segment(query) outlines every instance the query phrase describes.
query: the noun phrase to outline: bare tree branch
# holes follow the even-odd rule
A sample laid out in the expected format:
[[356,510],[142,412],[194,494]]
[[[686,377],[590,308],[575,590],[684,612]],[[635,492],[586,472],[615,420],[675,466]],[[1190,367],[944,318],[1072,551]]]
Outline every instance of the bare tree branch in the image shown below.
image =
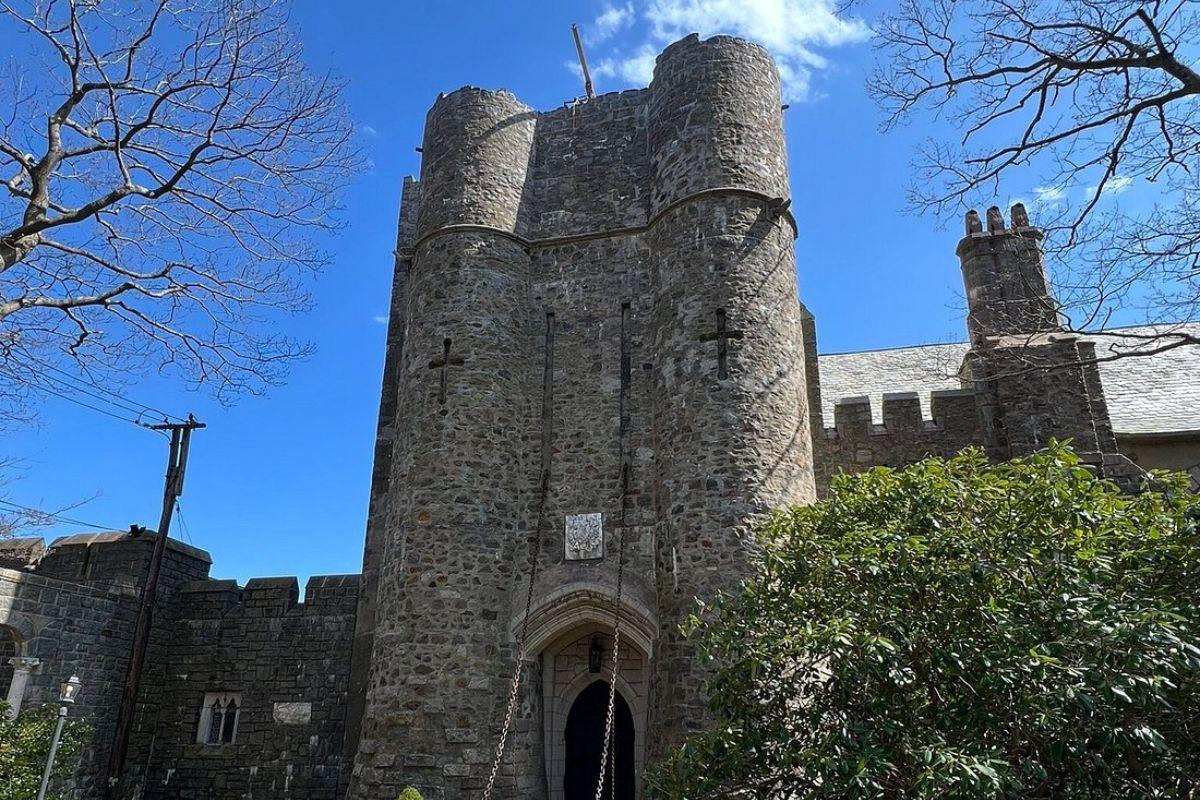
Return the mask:
[[[0,25],[19,47],[9,81],[0,81],[0,121],[0,359],[73,361],[78,369],[117,371],[156,366],[176,370],[191,381],[210,385],[220,398],[280,381],[288,362],[307,353],[309,345],[272,332],[270,319],[307,307],[306,277],[327,260],[312,240],[336,228],[336,194],[363,166],[337,79],[309,71],[289,27],[287,0],[0,0]],[[0,392],[19,397],[19,380],[9,380]]]
[[[871,85],[890,127],[925,114],[958,131],[958,137],[939,136],[920,150],[912,198],[914,206],[951,219],[973,204],[991,205],[1006,196],[1028,196],[1047,232],[1047,253],[1071,330],[1092,334],[1117,313],[1149,324],[1200,319],[1200,131],[1200,75],[1195,66],[1200,40],[1200,8],[1186,0],[1147,3],[1123,0],[902,0],[899,10],[886,16],[877,28],[881,59]],[[1147,213],[1127,214],[1113,198],[1131,185],[1154,198]],[[1123,355],[1152,354],[1153,347],[1137,347]],[[1178,335],[1163,343],[1176,346]]]

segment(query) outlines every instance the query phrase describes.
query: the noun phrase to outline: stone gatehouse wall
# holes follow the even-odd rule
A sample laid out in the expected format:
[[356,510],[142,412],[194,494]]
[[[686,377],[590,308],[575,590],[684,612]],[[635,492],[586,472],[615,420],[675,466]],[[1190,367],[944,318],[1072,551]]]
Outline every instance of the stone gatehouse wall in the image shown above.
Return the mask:
[[[140,696],[119,796],[123,798],[300,798],[318,800],[340,797],[349,666],[360,580],[358,575],[312,577],[300,603],[296,578],[254,578],[241,589],[235,582],[208,579],[211,559],[200,549],[169,539]],[[68,800],[97,800],[102,796],[142,587],[153,544],[153,534],[112,532],[64,537],[45,549],[38,538],[0,541],[0,643],[20,657],[38,659],[23,693],[24,710],[57,700],[59,682],[75,674],[84,686],[70,714],[90,727],[76,774],[63,787]],[[200,710],[205,691],[239,692],[244,703],[233,745],[196,745]],[[7,680],[0,688],[1,700],[10,688]]]
[[[77,674],[84,686],[76,706],[71,710],[71,718],[85,720],[91,729],[80,766],[69,785],[73,797],[94,796],[101,784],[108,755],[136,612],[132,597],[116,586],[111,590],[61,581],[17,570],[0,568],[0,624],[16,631],[18,656],[37,659],[40,663],[29,678],[22,706],[26,710],[57,700],[60,681]],[[0,700],[8,689],[7,680],[0,690]]]
[[[103,533],[65,537],[54,542],[46,551],[38,538],[4,542],[4,562],[17,568],[0,567],[0,622],[16,640],[17,655],[38,660],[24,692],[22,707],[28,709],[58,700],[59,683],[74,674],[84,684],[70,718],[85,721],[90,731],[76,772],[65,786],[67,798],[99,798],[103,785],[136,618],[139,587],[152,546],[152,537],[116,533]],[[165,555],[161,584],[164,598],[185,581],[207,574],[210,559],[200,550],[172,541]],[[0,688],[1,699],[9,688],[7,683]]]
[[[164,800],[202,798],[302,798],[306,800],[334,800],[343,780],[342,757],[351,651],[360,575],[315,576],[306,583],[304,602],[299,602],[296,578],[253,578],[242,588],[227,580],[198,580],[182,586],[171,604],[169,623],[161,629],[130,754],[125,796]],[[242,702],[233,744],[208,745],[196,743],[205,692],[236,692]]]

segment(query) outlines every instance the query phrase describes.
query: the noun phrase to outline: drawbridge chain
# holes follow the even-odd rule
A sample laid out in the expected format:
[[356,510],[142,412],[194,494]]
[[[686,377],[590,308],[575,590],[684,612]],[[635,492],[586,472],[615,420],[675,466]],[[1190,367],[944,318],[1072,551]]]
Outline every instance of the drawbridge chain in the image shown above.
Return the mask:
[[522,669],[524,663],[535,584],[539,569],[542,534],[551,474],[552,460],[550,442],[552,431],[553,389],[553,351],[555,324],[554,312],[547,312],[545,334],[546,338],[543,370],[542,453],[536,521],[529,538],[528,548],[531,561],[524,613],[516,650],[516,659],[508,696],[506,711],[489,776],[481,800],[491,800],[492,795],[510,733],[519,695]]
[[616,682],[619,666],[619,660],[621,625],[621,605],[625,560],[624,556],[626,533],[626,512],[629,477],[629,469],[627,464],[623,464],[618,549],[617,585],[613,611],[614,629],[610,683],[606,715],[605,731],[595,800],[602,800],[607,767],[611,764],[613,773],[610,777],[610,783],[614,788],[615,797],[615,754],[611,753],[614,729]]
[[[611,772],[608,783],[615,787],[615,756],[612,745],[615,717],[616,681],[619,669],[621,633],[621,605],[623,590],[629,481],[629,468],[625,435],[629,364],[628,353],[622,353],[621,435],[619,456],[621,467],[617,584],[613,607],[613,643],[604,737],[595,800],[602,800],[606,781],[606,771]],[[491,800],[511,729],[520,692],[522,668],[525,659],[534,590],[539,569],[543,527],[551,474],[549,452],[547,447],[544,451],[539,490],[537,519],[528,544],[531,561],[524,613],[517,645],[517,658],[510,684],[505,715],[489,776],[481,800]],[[544,380],[545,419],[552,401],[550,383],[553,372],[552,351],[553,317],[550,313],[547,320],[547,351]]]

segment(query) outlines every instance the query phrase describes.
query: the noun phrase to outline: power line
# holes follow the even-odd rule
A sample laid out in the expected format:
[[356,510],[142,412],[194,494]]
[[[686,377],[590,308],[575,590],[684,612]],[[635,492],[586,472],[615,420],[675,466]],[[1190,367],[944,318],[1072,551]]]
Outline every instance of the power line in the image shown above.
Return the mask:
[[40,518],[51,519],[62,523],[82,526],[105,531],[120,530],[116,527],[97,524],[67,517],[60,514],[28,506],[24,506],[7,500],[0,499],[0,505]]
[[137,425],[141,424],[139,420],[130,418],[90,404],[44,385],[33,384],[35,388],[53,395],[67,401],[92,410],[123,422]]
[[41,381],[50,381],[62,388],[75,392],[81,393],[96,400],[136,415],[140,418],[148,412],[156,410],[120,400],[114,400],[92,391],[84,386],[79,385],[70,381],[50,375],[38,375],[33,382],[35,387],[39,386]]
[[129,413],[135,414],[138,419],[144,414],[144,410],[112,400],[90,391],[49,375],[42,375],[36,377],[32,382],[33,388],[45,388],[41,382],[46,381],[52,382],[62,390],[80,393],[97,401]]
[[175,509],[181,525],[181,531],[185,540],[190,544],[194,544],[194,542],[191,538],[189,528],[184,517],[180,501],[176,498],[175,505]]
[[[13,374],[11,370],[3,370],[15,380],[25,380],[30,387],[120,421],[149,428],[143,418],[161,416],[164,420],[180,418],[126,397],[114,391],[101,386],[92,381],[75,377],[49,364],[33,359],[40,365],[65,377],[61,378],[43,373],[34,375],[32,380]],[[106,406],[98,406],[73,396],[66,392],[82,394]],[[91,390],[88,386],[92,387],[116,399],[111,399]],[[37,369],[34,365],[27,362],[22,365],[28,369]]]
[[[51,381],[73,392],[79,392],[99,401],[139,416],[161,416],[164,420],[172,418],[182,420],[164,411],[128,397],[85,376],[77,376],[33,356],[25,355],[28,360],[24,366],[35,371],[35,386],[37,380]],[[58,377],[36,372],[39,367],[57,373]],[[17,361],[21,361],[21,356],[16,356]]]
[[120,403],[109,400],[104,401],[120,406],[123,402],[125,408],[136,413],[154,412],[165,420],[174,419],[182,422],[184,418],[169,414],[161,409],[147,405],[104,386],[85,376],[76,376],[32,356],[27,356],[39,364],[63,377],[59,379],[60,385],[65,380],[75,385],[82,391],[98,399],[102,399],[81,384],[96,390],[117,399]]

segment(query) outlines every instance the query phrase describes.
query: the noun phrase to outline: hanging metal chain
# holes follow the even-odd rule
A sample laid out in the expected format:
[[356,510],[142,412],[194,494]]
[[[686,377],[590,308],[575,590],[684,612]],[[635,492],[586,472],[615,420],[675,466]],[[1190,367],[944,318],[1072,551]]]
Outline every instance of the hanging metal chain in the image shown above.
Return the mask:
[[483,800],[490,800],[502,761],[518,700],[535,584],[539,567],[541,543],[541,532],[544,520],[546,500],[550,475],[548,469],[544,469],[541,478],[539,510],[535,527],[531,535],[529,545],[532,562],[522,624],[518,639],[516,665],[511,679],[505,716],[489,776],[482,796]]
[[623,463],[620,519],[618,545],[618,565],[616,594],[613,607],[614,627],[609,695],[607,705],[604,740],[595,800],[602,800],[607,768],[612,757],[613,770],[614,774],[611,780],[615,790],[615,754],[610,752],[613,748],[616,689],[616,681],[619,665],[621,625],[621,602],[623,587],[623,576],[625,564],[626,513],[629,478],[629,466]]
[[542,455],[536,522],[530,536],[528,545],[531,561],[524,613],[516,650],[516,661],[508,695],[506,711],[489,776],[481,800],[491,800],[496,780],[500,769],[518,701],[523,667],[525,658],[532,604],[539,569],[542,535],[551,476],[552,454],[550,439],[552,432],[553,388],[553,351],[555,324],[553,311],[548,311],[546,317],[545,359],[543,364]]

